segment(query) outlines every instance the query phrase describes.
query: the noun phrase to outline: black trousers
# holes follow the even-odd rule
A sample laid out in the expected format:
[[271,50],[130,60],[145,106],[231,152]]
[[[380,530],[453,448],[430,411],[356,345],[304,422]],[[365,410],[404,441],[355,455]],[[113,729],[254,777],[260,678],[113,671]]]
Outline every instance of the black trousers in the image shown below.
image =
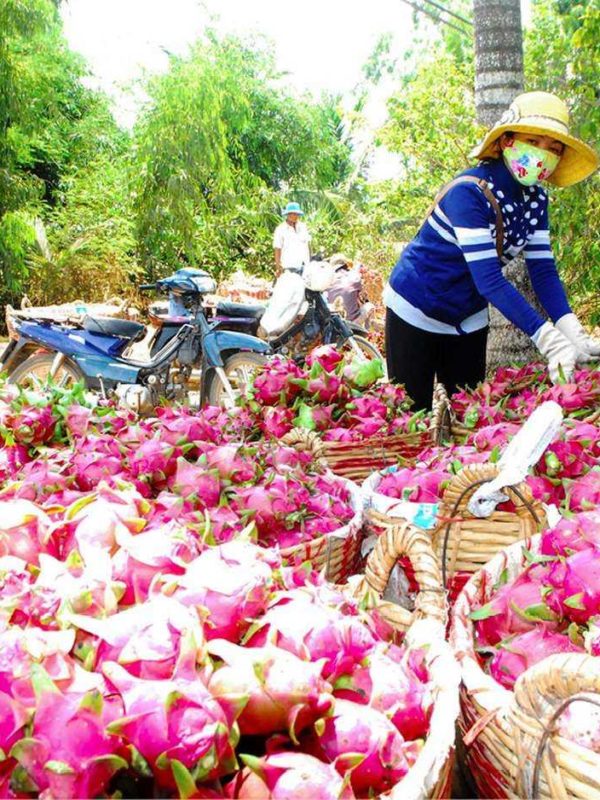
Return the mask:
[[406,323],[388,308],[386,312],[386,324],[385,333],[388,376],[391,381],[404,384],[409,395],[415,401],[414,410],[431,409],[435,375],[444,384],[449,395],[461,387],[474,387],[485,378],[486,360],[487,328],[465,335],[451,335],[428,332]]

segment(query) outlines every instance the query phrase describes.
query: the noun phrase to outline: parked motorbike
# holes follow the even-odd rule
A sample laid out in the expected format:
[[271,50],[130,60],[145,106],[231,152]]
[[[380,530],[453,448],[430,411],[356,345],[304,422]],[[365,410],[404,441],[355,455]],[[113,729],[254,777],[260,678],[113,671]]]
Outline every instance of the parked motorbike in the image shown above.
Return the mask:
[[185,401],[189,399],[190,378],[193,370],[201,370],[200,404],[228,405],[233,403],[255,369],[264,363],[271,349],[265,341],[244,332],[227,330],[220,321],[207,319],[203,303],[204,296],[216,290],[215,282],[206,272],[196,269],[181,269],[170,277],[139,287],[144,291],[154,290],[178,297],[192,312],[191,316],[179,319],[168,339],[152,349],[149,360],[135,359],[125,354],[126,350],[145,337],[147,330],[143,324],[127,320],[86,316],[81,326],[40,319],[19,320],[16,324],[18,339],[12,340],[3,354],[2,365],[10,383],[27,385],[50,378],[63,385],[83,381],[88,390],[116,394],[126,406],[143,413],[151,410],[163,399]]
[[[266,341],[274,353],[279,353],[300,360],[314,347],[320,344],[334,344],[364,359],[382,358],[378,350],[366,337],[367,331],[360,325],[346,319],[332,310],[324,295],[335,279],[334,271],[328,262],[313,261],[305,267],[303,272],[287,270],[276,280],[271,297],[267,305],[220,302],[213,308],[211,318],[219,329],[225,329],[260,337]],[[172,338],[186,317],[162,317],[162,328],[153,345],[152,353],[159,350]]]

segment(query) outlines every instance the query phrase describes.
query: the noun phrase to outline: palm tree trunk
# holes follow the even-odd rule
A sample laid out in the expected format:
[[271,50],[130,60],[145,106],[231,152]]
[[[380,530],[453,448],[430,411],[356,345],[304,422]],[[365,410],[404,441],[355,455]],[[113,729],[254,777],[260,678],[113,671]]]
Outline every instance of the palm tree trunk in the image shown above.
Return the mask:
[[[491,126],[498,120],[515,96],[523,90],[523,56],[520,0],[474,0],[475,58],[476,71],[475,82],[475,96],[478,121],[487,126]],[[491,308],[487,358],[488,370],[493,371],[498,365],[535,360],[539,355],[528,337],[512,325],[495,308]],[[539,307],[528,277],[523,258],[519,256],[504,269],[505,276],[526,298],[534,306]]]

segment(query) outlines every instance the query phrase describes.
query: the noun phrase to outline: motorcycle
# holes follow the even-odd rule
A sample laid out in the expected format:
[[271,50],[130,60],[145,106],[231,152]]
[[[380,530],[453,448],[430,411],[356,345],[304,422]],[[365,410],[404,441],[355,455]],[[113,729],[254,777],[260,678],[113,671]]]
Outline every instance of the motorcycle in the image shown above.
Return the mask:
[[[377,348],[366,338],[367,330],[360,325],[344,318],[332,310],[324,295],[335,279],[333,269],[327,262],[311,261],[302,271],[286,270],[276,281],[271,298],[267,305],[218,302],[212,310],[211,318],[218,327],[263,338],[268,343],[272,351],[302,361],[309,350],[321,344],[334,344],[365,360],[383,359]],[[151,353],[163,347],[175,333],[186,317],[162,317],[162,327],[159,335],[153,343]]]
[[26,385],[51,379],[63,385],[82,381],[88,390],[115,394],[123,404],[141,413],[150,412],[161,400],[188,401],[192,370],[201,370],[199,404],[232,405],[255,369],[265,363],[272,349],[265,341],[243,332],[226,330],[220,322],[208,319],[203,306],[203,297],[215,291],[216,283],[206,272],[196,269],[182,269],[167,278],[139,287],[143,291],[153,290],[175,296],[194,311],[190,317],[180,318],[172,335],[144,360],[126,355],[126,351],[146,336],[146,325],[128,320],[86,316],[80,326],[42,319],[18,320],[15,325],[19,338],[11,340],[2,357],[2,370],[8,373],[8,383]]

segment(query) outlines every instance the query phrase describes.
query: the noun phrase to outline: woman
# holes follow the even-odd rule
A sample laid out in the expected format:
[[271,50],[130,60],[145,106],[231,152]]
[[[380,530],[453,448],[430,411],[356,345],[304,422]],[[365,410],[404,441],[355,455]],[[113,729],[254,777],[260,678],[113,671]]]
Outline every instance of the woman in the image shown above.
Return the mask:
[[[600,356],[600,342],[588,336],[570,307],[551,252],[548,225],[548,198],[539,182],[545,180],[557,186],[569,186],[591,175],[599,165],[594,150],[568,133],[568,108],[559,98],[543,91],[520,94],[471,155],[480,160],[478,165],[464,172],[441,191],[420,231],[404,250],[384,291],[388,372],[392,380],[404,383],[417,408],[430,408],[435,374],[451,394],[460,386],[474,386],[484,378],[489,302],[495,306],[514,324],[529,335],[547,361],[551,380],[571,379],[575,366]],[[502,266],[522,251],[537,298],[552,321],[546,321],[502,275]]]

